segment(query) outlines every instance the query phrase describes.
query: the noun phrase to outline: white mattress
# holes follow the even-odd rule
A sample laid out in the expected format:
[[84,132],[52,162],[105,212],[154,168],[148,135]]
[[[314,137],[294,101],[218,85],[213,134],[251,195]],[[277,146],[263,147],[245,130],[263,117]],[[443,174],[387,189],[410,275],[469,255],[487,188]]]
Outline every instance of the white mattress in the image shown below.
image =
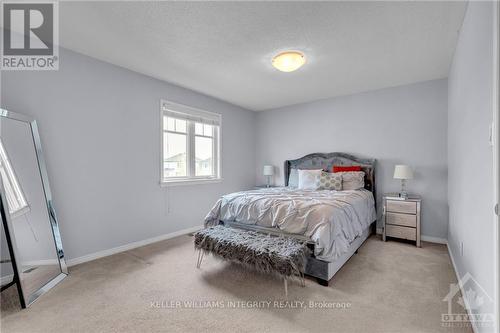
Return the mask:
[[373,194],[368,190],[342,191],[326,191],[298,190],[285,187],[231,193],[220,198],[205,219],[205,226],[216,225],[221,221],[252,225],[267,228],[274,228],[283,232],[304,236],[315,242],[315,255],[317,259],[332,262],[348,251],[352,242],[361,235],[376,218]]

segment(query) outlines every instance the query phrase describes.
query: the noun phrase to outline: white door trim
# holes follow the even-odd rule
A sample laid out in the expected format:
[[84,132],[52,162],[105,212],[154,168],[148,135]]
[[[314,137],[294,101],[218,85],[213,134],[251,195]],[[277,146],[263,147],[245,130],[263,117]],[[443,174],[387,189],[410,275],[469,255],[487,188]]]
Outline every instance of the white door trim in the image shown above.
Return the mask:
[[[491,132],[493,145],[493,158],[494,200],[493,207],[498,204],[500,196],[500,154],[499,150],[500,126],[500,51],[500,8],[499,4],[496,0],[494,3],[494,13],[493,24],[494,28],[493,35],[494,40],[493,55],[494,62],[493,67],[494,71],[493,84],[493,128]],[[495,323],[495,331],[500,332],[500,243],[500,217],[494,213],[494,248],[494,259],[495,275],[494,279],[495,283],[495,300],[494,309],[496,318]]]

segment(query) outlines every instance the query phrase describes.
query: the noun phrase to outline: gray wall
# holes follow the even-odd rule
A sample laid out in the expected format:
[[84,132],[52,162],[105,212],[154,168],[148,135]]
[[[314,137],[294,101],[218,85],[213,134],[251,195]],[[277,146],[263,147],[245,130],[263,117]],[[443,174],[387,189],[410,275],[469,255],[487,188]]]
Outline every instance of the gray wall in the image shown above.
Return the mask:
[[[493,152],[488,141],[489,126],[493,119],[493,66],[493,2],[469,2],[452,65],[449,78],[448,147],[449,181],[448,180],[449,212],[450,216],[448,241],[460,277],[469,272],[488,293],[490,297],[494,297],[494,239],[495,235],[493,205],[494,198],[493,187]],[[485,301],[479,312],[493,313],[493,304],[484,297]],[[460,242],[463,242],[464,253],[462,257],[460,250]],[[472,288],[478,287],[472,284]]]
[[[219,196],[224,193],[247,189],[255,184],[255,113],[209,97],[66,50],[60,50],[60,71],[34,72],[2,72],[2,108],[34,116],[39,121],[42,143],[44,148],[64,245],[68,257],[73,258],[202,224],[204,217]],[[223,182],[216,184],[193,185],[164,188],[159,187],[160,146],[159,101],[162,98],[222,114],[222,162]]]
[[447,193],[447,80],[442,80],[431,81],[298,105],[259,113],[257,119],[257,181],[263,183],[262,166],[269,163],[279,168],[279,173],[275,178],[276,183],[283,184],[283,160],[294,159],[313,152],[345,152],[364,157],[376,158],[378,162],[376,175],[379,197],[385,192],[399,190],[400,183],[392,178],[394,165],[400,163],[408,164],[415,169],[415,179],[409,182],[409,191],[423,195],[422,222],[422,235],[446,239],[448,218]]

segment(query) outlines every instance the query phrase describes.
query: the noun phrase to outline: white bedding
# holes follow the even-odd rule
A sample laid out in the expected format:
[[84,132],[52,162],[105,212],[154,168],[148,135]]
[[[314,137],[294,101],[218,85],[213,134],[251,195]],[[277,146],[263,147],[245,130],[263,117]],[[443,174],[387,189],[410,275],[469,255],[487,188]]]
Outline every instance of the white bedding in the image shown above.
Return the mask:
[[267,227],[275,227],[285,232],[307,236],[316,243],[315,254],[318,259],[331,262],[346,252],[351,242],[357,237],[376,219],[376,215],[373,196],[371,192],[366,190],[334,191],[301,190],[283,187],[231,193],[220,198],[205,219],[205,226],[217,225],[220,221],[230,221]]

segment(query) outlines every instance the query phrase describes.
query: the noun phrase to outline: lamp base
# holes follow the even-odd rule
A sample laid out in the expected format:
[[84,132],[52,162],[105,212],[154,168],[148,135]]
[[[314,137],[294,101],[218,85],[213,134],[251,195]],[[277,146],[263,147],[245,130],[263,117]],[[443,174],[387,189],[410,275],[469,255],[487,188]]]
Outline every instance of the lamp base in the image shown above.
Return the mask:
[[406,191],[406,181],[405,179],[401,179],[401,191],[399,193],[399,197],[406,199],[408,198],[408,193]]

